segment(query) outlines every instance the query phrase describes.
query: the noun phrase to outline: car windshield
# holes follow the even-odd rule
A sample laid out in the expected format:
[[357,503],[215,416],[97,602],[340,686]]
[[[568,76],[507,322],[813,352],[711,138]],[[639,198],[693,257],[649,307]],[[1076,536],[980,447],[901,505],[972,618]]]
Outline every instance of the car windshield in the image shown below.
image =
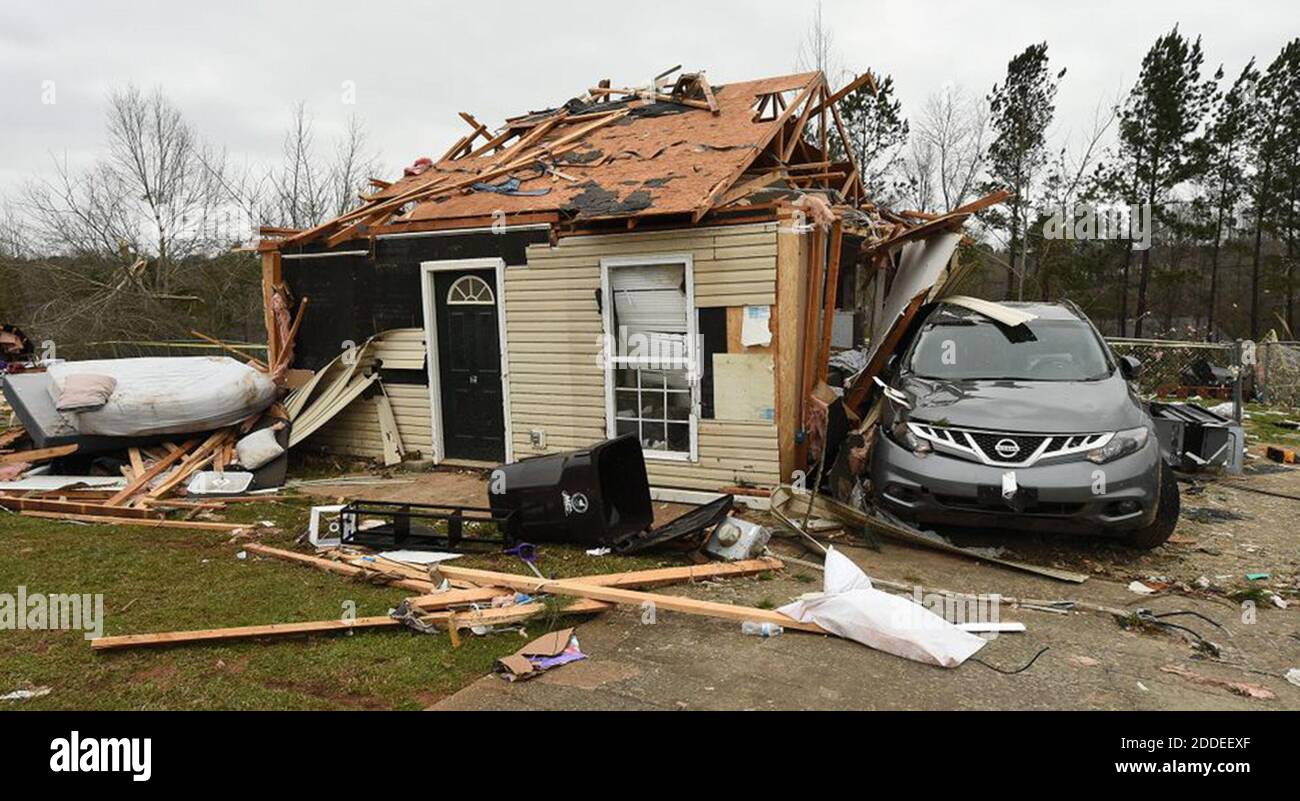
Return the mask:
[[1074,381],[1097,380],[1110,375],[1110,364],[1093,331],[1083,322],[1059,320],[1035,320],[1023,326],[1008,329],[985,318],[956,318],[945,315],[943,319],[926,323],[920,333],[911,354],[909,369],[920,377],[945,380],[999,380]]

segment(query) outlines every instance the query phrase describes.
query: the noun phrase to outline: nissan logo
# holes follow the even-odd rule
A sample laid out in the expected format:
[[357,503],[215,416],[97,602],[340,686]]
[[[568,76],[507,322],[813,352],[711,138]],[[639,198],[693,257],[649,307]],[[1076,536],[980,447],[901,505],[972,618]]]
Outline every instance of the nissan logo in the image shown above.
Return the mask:
[[1004,459],[1010,459],[1016,457],[1020,452],[1020,446],[1015,440],[1007,438],[997,442],[994,447],[995,452]]

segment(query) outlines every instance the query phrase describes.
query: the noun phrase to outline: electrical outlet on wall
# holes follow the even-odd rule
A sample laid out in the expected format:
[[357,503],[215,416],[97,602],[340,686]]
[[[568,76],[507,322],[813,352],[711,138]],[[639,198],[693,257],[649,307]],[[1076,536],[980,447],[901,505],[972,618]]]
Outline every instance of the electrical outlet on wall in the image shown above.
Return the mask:
[[529,431],[530,444],[531,446],[538,449],[544,449],[546,446],[546,434],[544,430],[537,429],[533,429]]

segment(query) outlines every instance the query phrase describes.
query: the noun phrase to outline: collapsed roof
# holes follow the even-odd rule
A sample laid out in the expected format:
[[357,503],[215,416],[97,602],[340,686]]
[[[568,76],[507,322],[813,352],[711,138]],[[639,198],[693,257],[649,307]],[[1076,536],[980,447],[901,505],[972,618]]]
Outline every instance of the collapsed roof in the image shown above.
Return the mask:
[[[494,134],[467,112],[460,115],[472,129],[437,160],[420,159],[397,182],[372,181],[379,191],[365,197],[357,209],[306,231],[267,231],[284,236],[281,246],[305,244],[323,238],[330,245],[376,233],[456,227],[471,221],[529,216],[562,222],[677,216],[697,222],[712,211],[747,205],[749,196],[761,190],[822,191],[834,203],[863,201],[859,173],[851,155],[837,161],[828,157],[828,136],[833,127],[844,131],[836,103],[849,92],[873,83],[869,72],[833,94],[819,71],[712,87],[703,73],[685,73],[670,79],[677,67],[642,88],[597,87],[559,107],[511,118]],[[806,135],[816,129],[817,142]]]

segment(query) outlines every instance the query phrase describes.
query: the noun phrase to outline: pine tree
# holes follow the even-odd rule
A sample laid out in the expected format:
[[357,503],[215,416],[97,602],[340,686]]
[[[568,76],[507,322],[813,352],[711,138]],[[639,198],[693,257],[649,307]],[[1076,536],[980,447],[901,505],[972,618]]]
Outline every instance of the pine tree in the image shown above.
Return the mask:
[[909,123],[903,116],[901,102],[895,96],[894,80],[890,75],[878,81],[874,94],[867,85],[845,96],[838,104],[848,138],[847,149],[835,127],[831,128],[829,144],[832,159],[843,160],[851,150],[861,172],[862,185],[867,196],[888,204],[892,191],[890,181],[909,135]]
[[1249,155],[1254,171],[1249,191],[1254,221],[1254,239],[1252,256],[1250,330],[1252,338],[1260,337],[1262,325],[1260,293],[1264,232],[1281,234],[1286,241],[1286,304],[1287,324],[1293,327],[1296,223],[1297,209],[1297,179],[1300,175],[1297,152],[1300,147],[1300,39],[1294,39],[1286,45],[1259,80],[1253,132]]
[[[1153,226],[1174,219],[1161,208],[1176,186],[1197,176],[1204,166],[1203,151],[1194,136],[1200,127],[1213,96],[1214,83],[1200,79],[1203,56],[1200,40],[1190,41],[1175,28],[1171,32],[1160,37],[1144,57],[1138,80],[1128,97],[1120,117],[1120,139],[1123,150],[1133,165],[1135,182],[1141,194],[1140,200],[1151,207]],[[1148,307],[1148,290],[1150,285],[1152,247],[1141,252],[1134,335],[1141,338]]]
[[1008,63],[1006,78],[1002,83],[994,86],[988,100],[995,138],[989,149],[989,171],[995,183],[1011,191],[1008,260],[1013,270],[1019,254],[1021,280],[1016,291],[1014,272],[1008,271],[1007,295],[1023,296],[1025,263],[1022,233],[1031,203],[1030,193],[1036,175],[1046,161],[1046,133],[1055,113],[1054,99],[1063,70],[1053,78],[1048,65],[1047,44],[1043,42],[1028,47]]
[[1203,143],[1206,151],[1207,170],[1203,176],[1213,217],[1211,243],[1210,285],[1206,307],[1207,333],[1214,334],[1219,291],[1218,283],[1224,230],[1240,201],[1244,176],[1247,145],[1250,137],[1256,86],[1260,76],[1252,57],[1227,92],[1218,96],[1212,122]]

